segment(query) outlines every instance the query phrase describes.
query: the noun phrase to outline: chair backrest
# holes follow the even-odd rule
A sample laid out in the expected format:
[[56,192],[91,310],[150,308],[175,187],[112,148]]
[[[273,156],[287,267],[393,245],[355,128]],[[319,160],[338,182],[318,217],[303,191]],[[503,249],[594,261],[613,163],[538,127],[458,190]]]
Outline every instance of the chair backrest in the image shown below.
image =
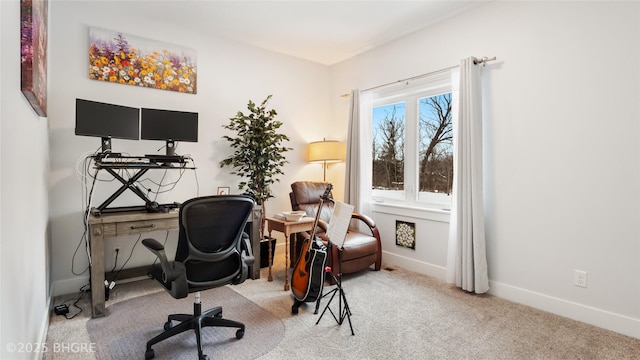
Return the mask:
[[[290,195],[292,210],[301,210],[306,212],[308,217],[315,217],[318,210],[318,206],[321,198],[329,184],[325,182],[299,181],[291,184],[292,191]],[[320,219],[328,223],[332,216],[334,204],[329,201],[325,201],[320,215]]]
[[234,282],[246,267],[241,258],[243,233],[248,219],[254,206],[254,201],[249,197],[241,195],[218,195],[191,199],[183,203],[180,208],[178,245],[175,260],[184,264],[186,268],[186,275],[190,292]]

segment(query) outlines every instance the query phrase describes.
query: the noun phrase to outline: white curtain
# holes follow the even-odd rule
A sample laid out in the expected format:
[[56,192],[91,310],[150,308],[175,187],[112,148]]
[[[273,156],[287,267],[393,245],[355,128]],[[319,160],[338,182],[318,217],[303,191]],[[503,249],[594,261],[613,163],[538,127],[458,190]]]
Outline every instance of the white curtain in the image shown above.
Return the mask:
[[359,91],[352,89],[350,96],[349,119],[349,125],[347,139],[347,147],[346,152],[344,202],[353,205],[358,212],[360,208],[359,203],[360,198],[358,189],[359,179],[361,175],[358,167],[360,155],[359,148],[359,128],[360,116]]
[[349,128],[347,140],[347,148],[345,178],[345,184],[344,201],[354,206],[356,212],[370,215],[370,209],[368,200],[371,196],[371,177],[362,174],[370,174],[372,164],[370,142],[371,142],[371,127],[370,114],[362,109],[370,105],[370,95],[362,94],[357,90],[351,90],[350,102]]
[[458,91],[457,119],[454,123],[454,173],[452,206],[447,267],[447,282],[452,283],[466,291],[482,294],[489,290],[486,252],[483,201],[482,113],[481,78],[482,66],[474,64],[475,58],[469,57],[461,61],[459,73],[459,88],[454,90],[454,95]]

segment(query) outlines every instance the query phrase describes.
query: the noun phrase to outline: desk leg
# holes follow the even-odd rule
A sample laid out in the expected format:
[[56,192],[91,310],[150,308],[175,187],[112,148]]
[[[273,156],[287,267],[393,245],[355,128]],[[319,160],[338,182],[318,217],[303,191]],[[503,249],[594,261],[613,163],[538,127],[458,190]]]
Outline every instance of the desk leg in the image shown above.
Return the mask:
[[268,281],[271,282],[273,281],[272,270],[272,258],[273,260],[272,254],[273,248],[272,250],[271,239],[271,229],[269,229],[268,238],[268,262],[269,266],[268,277]]
[[90,274],[91,282],[92,317],[96,318],[105,316],[105,303],[104,272],[104,252],[103,231],[101,223],[89,226],[89,238],[91,250],[91,257],[92,261]]
[[289,233],[287,229],[286,228],[284,233],[285,241],[285,279],[284,290],[287,291],[290,289],[289,282],[289,273],[288,275],[289,265],[288,257],[289,251],[289,247],[288,243],[289,237]]

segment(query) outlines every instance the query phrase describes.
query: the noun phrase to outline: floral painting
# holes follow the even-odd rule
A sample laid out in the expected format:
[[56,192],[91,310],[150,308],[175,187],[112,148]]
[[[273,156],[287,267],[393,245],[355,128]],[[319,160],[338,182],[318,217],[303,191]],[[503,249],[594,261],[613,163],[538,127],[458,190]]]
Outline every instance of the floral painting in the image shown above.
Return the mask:
[[196,54],[194,50],[171,44],[150,40],[119,32],[91,27],[89,31],[89,75],[90,79],[108,82],[193,94],[197,94],[197,73]]
[[403,221],[396,220],[396,232],[395,230],[396,238],[396,245],[409,248],[411,249],[415,249],[416,236],[415,231],[415,223],[411,223]]
[[32,107],[39,116],[46,117],[47,97],[47,45],[48,41],[47,32],[48,4],[48,0],[20,0],[20,26],[21,48],[21,91],[30,103]]

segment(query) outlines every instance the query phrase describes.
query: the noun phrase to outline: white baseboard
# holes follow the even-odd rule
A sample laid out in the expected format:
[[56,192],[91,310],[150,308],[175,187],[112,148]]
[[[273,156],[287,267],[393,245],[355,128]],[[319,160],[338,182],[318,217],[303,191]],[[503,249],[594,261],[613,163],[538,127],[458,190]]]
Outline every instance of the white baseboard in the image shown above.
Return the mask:
[[[561,316],[592,325],[618,333],[640,339],[640,319],[637,319],[596,308],[558,298],[490,280],[490,287],[489,294],[511,301],[529,306]],[[436,278],[442,281],[446,281],[446,268],[390,253],[383,252],[383,266],[391,265]]]
[[561,316],[589,324],[615,332],[640,339],[640,319],[635,319],[630,317],[558,298],[490,280],[490,294],[498,297],[529,306]]
[[[50,312],[53,296],[51,291],[47,297],[47,304],[46,309],[47,309],[44,313],[43,318],[41,322],[40,335],[40,344],[45,344],[47,336],[49,325]],[[37,351],[33,353],[33,360],[42,360],[45,353],[41,351]]]
[[76,293],[79,292],[81,287],[89,283],[89,276],[87,276],[71,278],[72,279],[66,279],[60,280],[53,282],[53,297],[61,295]]
[[385,252],[383,250],[382,260],[382,267],[390,265],[395,266],[412,271],[422,274],[430,276],[442,281],[445,281],[446,277],[446,268],[428,263],[406,257],[396,254]]

